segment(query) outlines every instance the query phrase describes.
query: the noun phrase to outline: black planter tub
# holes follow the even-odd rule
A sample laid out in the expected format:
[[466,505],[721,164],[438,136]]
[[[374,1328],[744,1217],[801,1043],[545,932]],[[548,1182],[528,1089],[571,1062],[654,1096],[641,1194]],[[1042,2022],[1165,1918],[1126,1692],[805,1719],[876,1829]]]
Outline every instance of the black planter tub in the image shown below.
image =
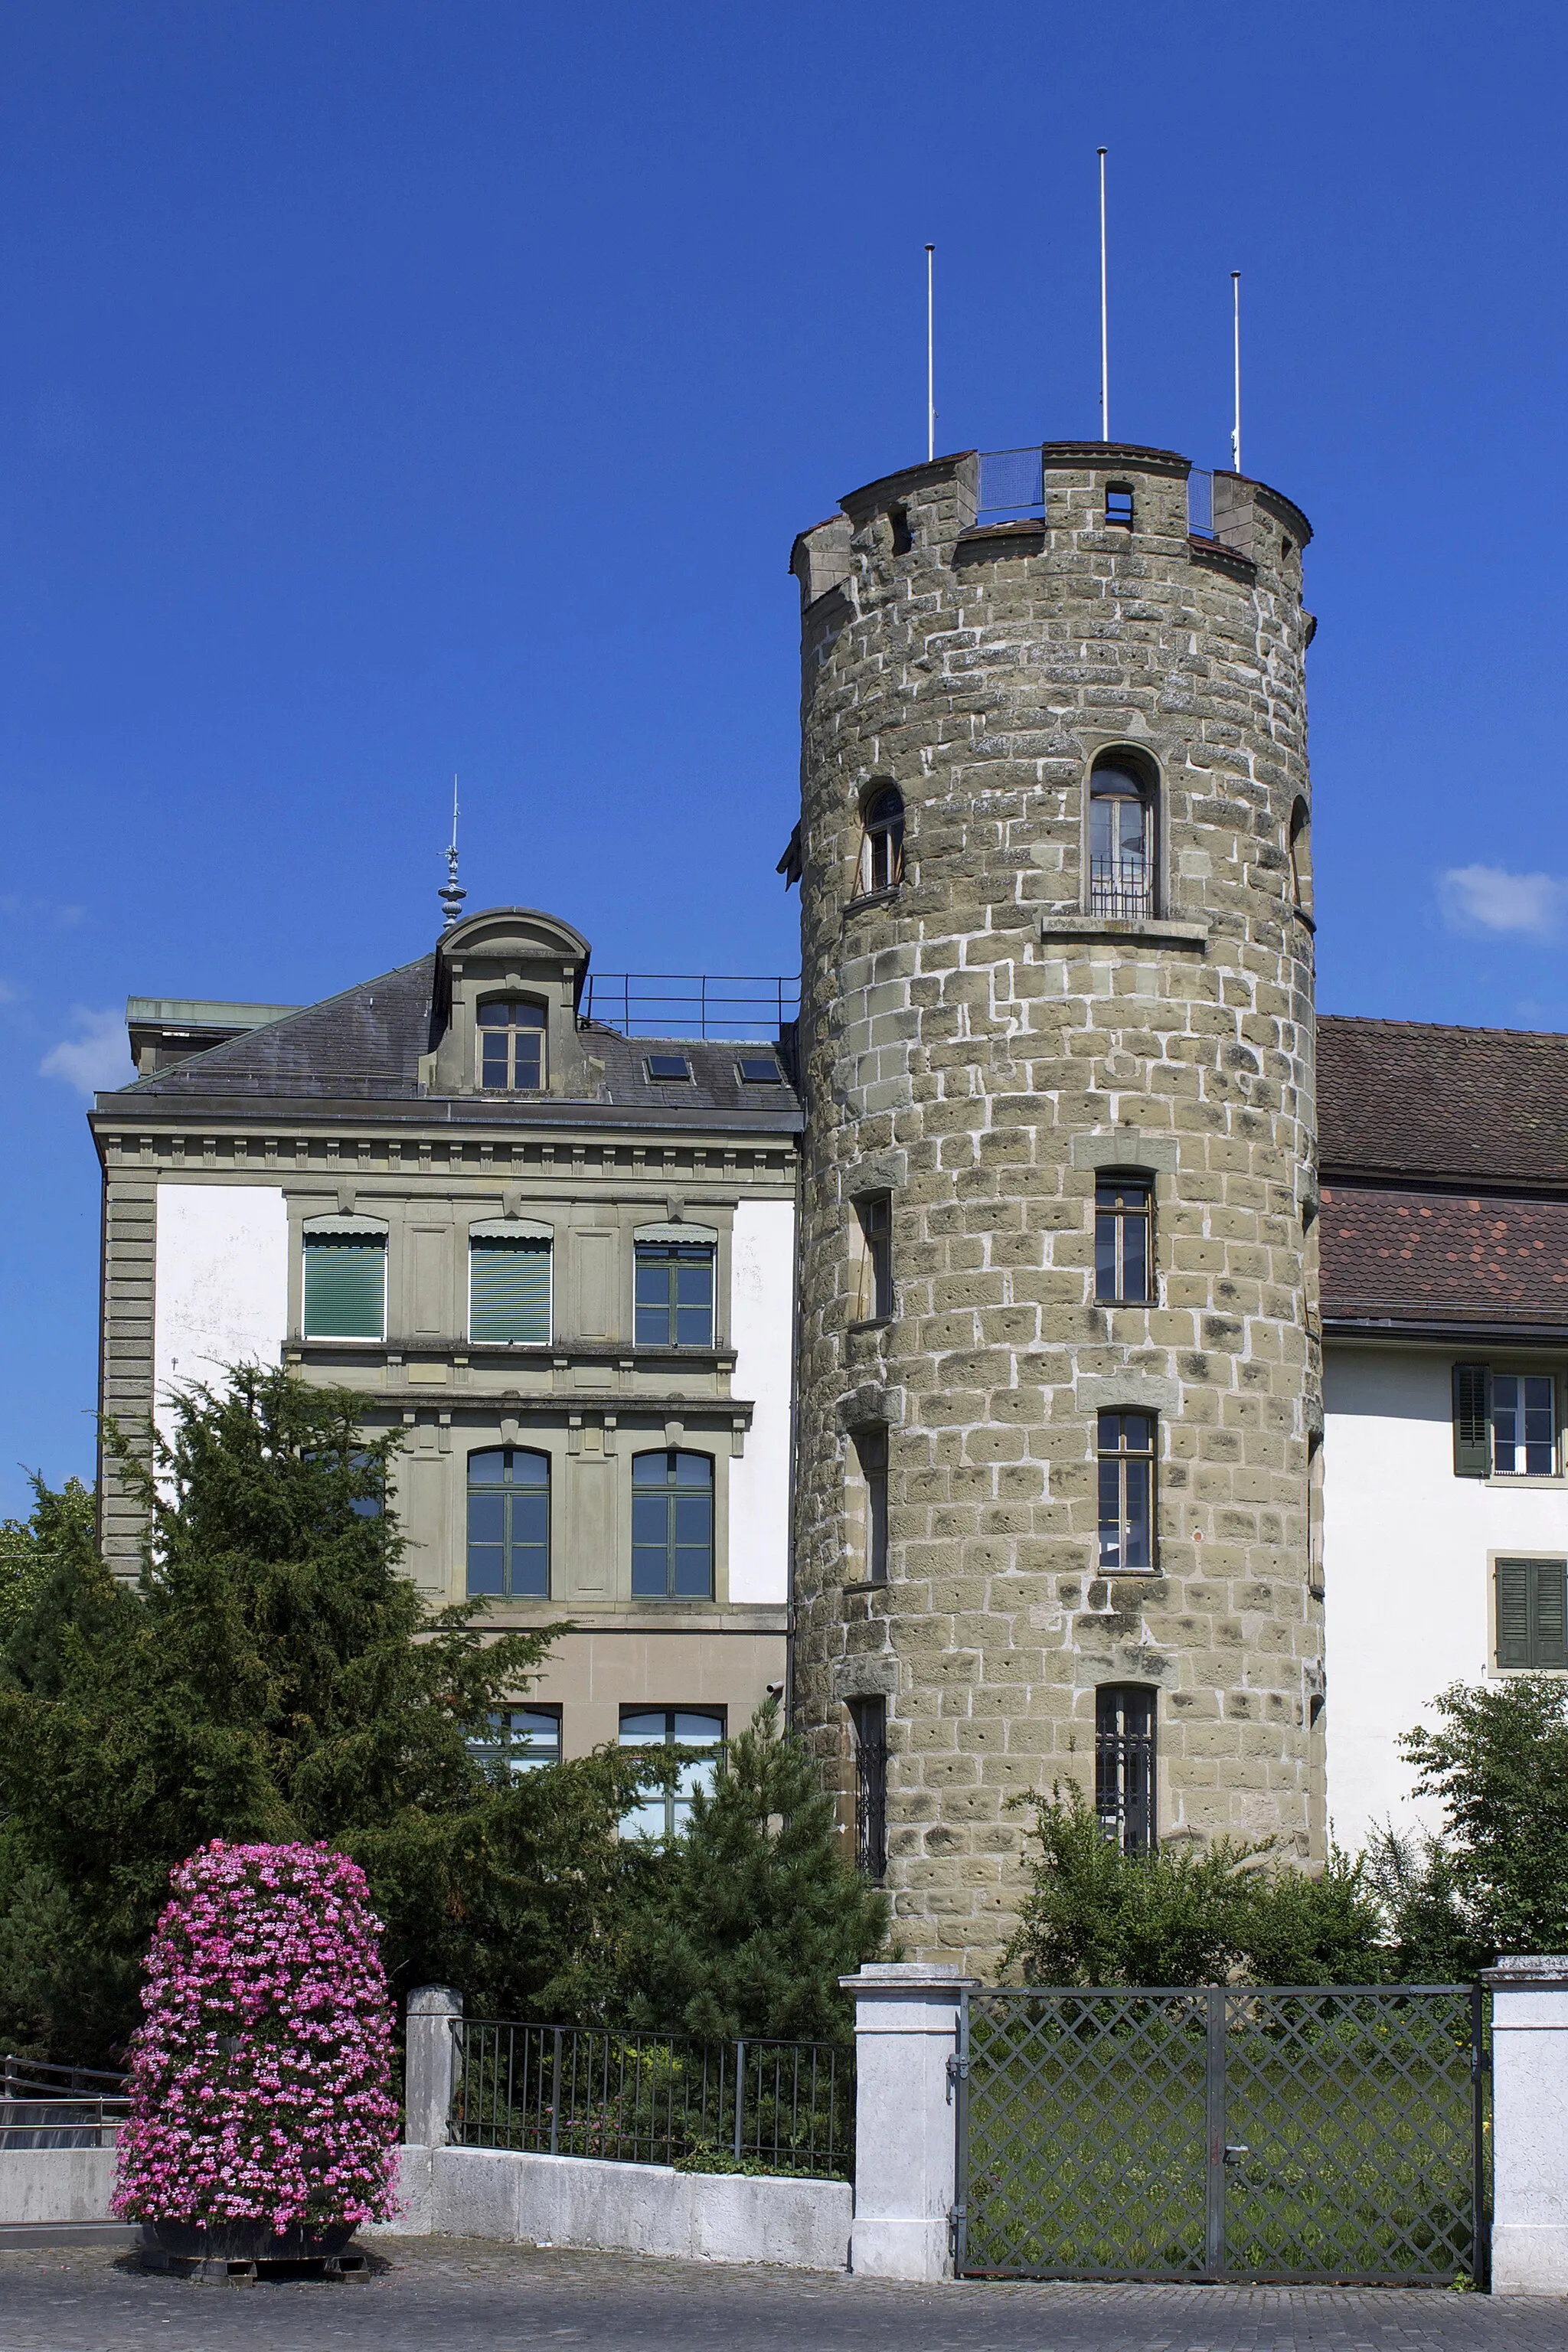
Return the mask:
[[179,2221],[142,2221],[139,2254],[142,2268],[202,2279],[225,2277],[243,2281],[273,2271],[305,2271],[308,2274],[331,2278],[369,2277],[368,2263],[363,2253],[348,2253],[357,2223],[298,2223],[279,2231],[264,2221],[247,2220],[199,2224]]

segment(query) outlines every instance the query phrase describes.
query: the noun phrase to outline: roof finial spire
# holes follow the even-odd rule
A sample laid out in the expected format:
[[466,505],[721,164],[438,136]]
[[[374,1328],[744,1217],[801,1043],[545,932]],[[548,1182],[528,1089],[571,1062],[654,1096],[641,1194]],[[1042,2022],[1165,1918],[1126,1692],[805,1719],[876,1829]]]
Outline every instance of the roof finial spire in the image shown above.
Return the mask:
[[458,779],[455,773],[453,789],[452,836],[447,852],[447,879],[437,893],[444,909],[444,929],[449,929],[458,922],[467,893],[458,881],[458,837],[459,807],[458,788]]

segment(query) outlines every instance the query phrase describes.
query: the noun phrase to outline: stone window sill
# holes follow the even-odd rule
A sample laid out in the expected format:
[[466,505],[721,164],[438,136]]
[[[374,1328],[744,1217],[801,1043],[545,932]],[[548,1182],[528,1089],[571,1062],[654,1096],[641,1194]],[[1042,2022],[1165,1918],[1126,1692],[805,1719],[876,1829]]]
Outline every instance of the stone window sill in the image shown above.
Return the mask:
[[900,895],[901,885],[895,885],[888,888],[856,896],[847,902],[844,910],[845,919],[867,909],[886,906],[896,902]]
[[885,1315],[870,1318],[857,1318],[850,1321],[846,1328],[853,1333],[875,1332],[889,1328],[897,1318],[890,1313]]
[[1120,920],[1071,913],[1040,917],[1040,939],[1046,944],[1079,940],[1114,945],[1170,947],[1206,952],[1208,925],[1158,919]]
[[1501,1492],[1511,1492],[1522,1489],[1561,1492],[1568,1487],[1568,1477],[1562,1475],[1542,1475],[1506,1474],[1493,1474],[1483,1482],[1488,1488]]
[[884,1579],[847,1581],[841,1589],[846,1595],[858,1595],[888,1591],[889,1580]]

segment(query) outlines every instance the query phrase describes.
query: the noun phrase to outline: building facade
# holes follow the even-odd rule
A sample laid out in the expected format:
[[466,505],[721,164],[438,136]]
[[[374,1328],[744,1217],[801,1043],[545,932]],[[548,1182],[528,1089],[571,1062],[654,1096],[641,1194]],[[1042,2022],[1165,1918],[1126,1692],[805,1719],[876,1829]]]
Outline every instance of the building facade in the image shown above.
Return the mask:
[[[798,1105],[777,1046],[751,1040],[633,1037],[582,1013],[589,946],[568,924],[530,909],[497,908],[454,923],[431,955],[304,1010],[132,1001],[140,1080],[99,1100],[90,1119],[104,1171],[102,1406],[127,1425],[145,1424],[176,1388],[242,1360],[294,1365],[303,1378],[363,1391],[365,1428],[402,1431],[395,1485],[410,1571],[434,1603],[482,1596],[498,1628],[572,1619],[519,1725],[538,1756],[581,1753],[617,1737],[713,1745],[785,1680]],[[142,1529],[110,1472],[104,1486],[104,1546],[112,1566],[134,1573]]]
[[803,602],[803,812],[789,866],[801,878],[804,1140],[795,1683],[797,1713],[828,1768],[856,1788],[863,1853],[885,1872],[910,1952],[991,1967],[1015,1923],[1026,1822],[1009,1801],[1059,1776],[1087,1788],[1114,1835],[1272,1836],[1304,1861],[1323,1852],[1322,1617],[1308,1507],[1321,1418],[1314,1254],[1313,972],[1301,563],[1306,519],[1274,490],[1227,476],[1194,518],[1187,460],[1163,450],[1047,444],[1031,514],[988,522],[980,457],[945,458],[868,485],[795,544]]
[[1321,1023],[1322,1302],[1325,1351],[1325,1531],[1329,1803],[1335,1839],[1352,1851],[1383,1825],[1437,1827],[1438,1808],[1413,1795],[1415,1777],[1397,1743],[1450,1684],[1496,1685],[1522,1672],[1568,1673],[1568,1463],[1564,1452],[1568,1362],[1568,1036],[1328,1017]]

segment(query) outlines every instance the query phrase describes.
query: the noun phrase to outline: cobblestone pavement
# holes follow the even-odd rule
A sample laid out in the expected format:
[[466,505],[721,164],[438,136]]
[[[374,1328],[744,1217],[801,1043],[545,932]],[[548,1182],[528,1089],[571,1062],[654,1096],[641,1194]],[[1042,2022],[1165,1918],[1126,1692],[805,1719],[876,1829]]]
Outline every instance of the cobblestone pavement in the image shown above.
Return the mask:
[[938,2290],[750,2267],[719,2266],[443,2241],[408,2241],[381,2258],[368,2284],[195,2285],[140,2273],[125,2256],[98,2249],[0,2253],[0,2352],[512,2352],[512,2347],[566,2346],[586,2352],[1563,2352],[1568,2346],[1568,2300],[1490,2299],[1440,2291],[1067,2285],[972,2282]]

